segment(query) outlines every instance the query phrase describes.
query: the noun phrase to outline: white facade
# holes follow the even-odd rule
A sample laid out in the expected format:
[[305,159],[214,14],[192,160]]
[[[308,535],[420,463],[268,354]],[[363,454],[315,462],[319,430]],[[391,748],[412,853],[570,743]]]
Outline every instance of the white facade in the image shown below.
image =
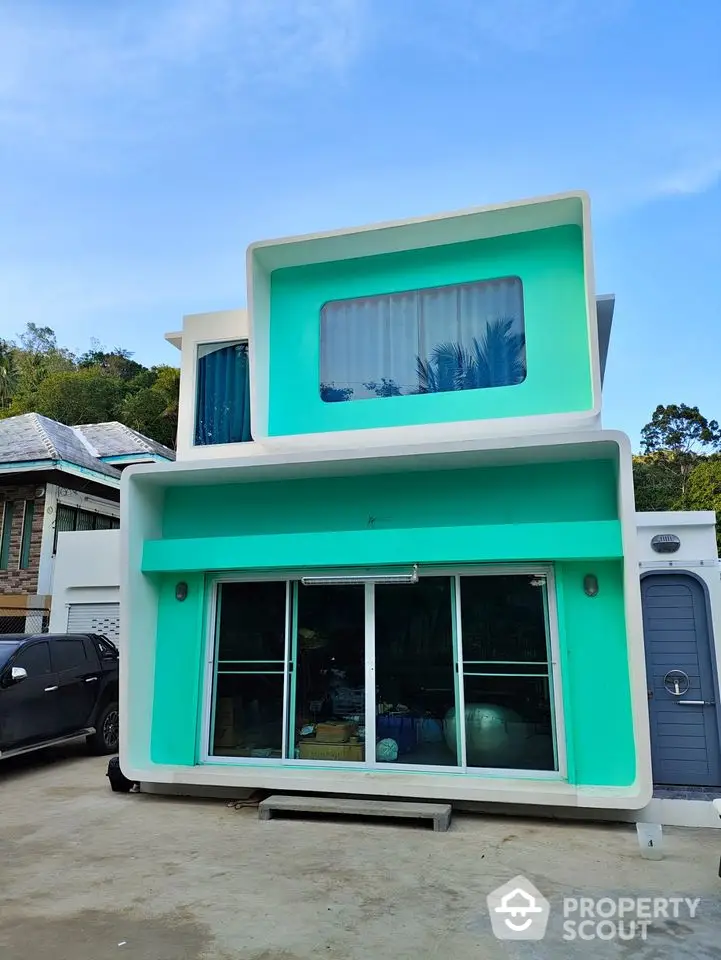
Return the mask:
[[[312,450],[332,450],[340,460],[348,449],[478,440],[482,436],[492,441],[514,435],[521,447],[527,435],[581,432],[601,428],[601,375],[589,197],[580,191],[438,215],[253,243],[247,250],[247,309],[235,309],[184,316],[182,331],[167,333],[165,339],[181,350],[181,375],[176,460],[214,461],[257,457],[264,454],[285,455]],[[584,272],[592,366],[592,401],[588,411],[522,417],[421,424],[281,436],[268,435],[268,314],[271,271],[283,267],[383,254],[408,248],[422,248],[557,226],[570,223],[582,228],[584,240]],[[251,434],[251,442],[201,445],[194,445],[198,345],[233,341],[248,341],[250,356]]]
[[[585,430],[601,427],[601,379],[589,194],[582,190],[436,215],[262,241],[251,244],[247,250],[246,265],[249,316],[251,372],[251,430],[253,437],[275,450],[332,448],[340,458],[345,447],[519,436]],[[354,430],[336,430],[326,433],[272,436],[269,429],[269,400],[271,275],[276,269],[372,257],[407,250],[415,250],[560,226],[573,225],[581,228],[583,239],[583,260],[588,336],[591,349],[592,398],[589,408],[582,411],[490,419],[480,419]],[[239,455],[234,448],[227,456]]]
[[221,445],[194,445],[198,348],[199,344],[220,343],[236,340],[249,340],[249,325],[247,312],[243,308],[184,316],[183,331],[166,334],[166,340],[181,350],[181,369],[176,460],[206,460],[231,455],[229,448],[232,448],[232,455],[246,452],[244,448],[256,449],[256,445],[252,443]]
[[[55,568],[51,614],[49,627],[51,632],[61,633],[74,630],[73,623],[91,622],[90,618],[79,618],[78,614],[86,610],[91,613],[98,624],[97,632],[104,632],[115,641],[117,637],[117,625],[113,636],[113,619],[119,619],[120,579],[120,530],[100,531],[66,532],[59,534]],[[104,629],[100,630],[101,620],[110,621],[104,624]]]
[[[705,586],[708,598],[710,622],[717,677],[721,677],[721,569],[719,562],[716,535],[716,514],[712,511],[657,511],[637,514],[639,566],[641,574],[662,570],[688,571],[702,581]],[[673,534],[679,538],[681,544],[676,552],[668,554],[660,554],[651,547],[653,536]]]

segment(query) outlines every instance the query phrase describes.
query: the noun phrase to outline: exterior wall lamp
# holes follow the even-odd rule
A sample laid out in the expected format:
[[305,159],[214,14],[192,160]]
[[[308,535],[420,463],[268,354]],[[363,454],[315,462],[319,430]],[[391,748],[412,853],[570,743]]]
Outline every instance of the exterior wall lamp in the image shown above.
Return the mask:
[[584,592],[587,596],[592,598],[597,596],[599,591],[598,578],[593,574],[588,574],[584,577],[583,586]]

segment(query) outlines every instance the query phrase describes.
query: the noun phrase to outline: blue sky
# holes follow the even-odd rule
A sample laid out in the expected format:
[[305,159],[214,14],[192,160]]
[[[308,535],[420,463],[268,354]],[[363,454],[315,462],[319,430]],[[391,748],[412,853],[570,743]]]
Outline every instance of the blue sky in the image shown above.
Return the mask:
[[131,349],[143,363],[178,362],[178,354],[161,339],[187,313],[244,305],[244,248],[256,239],[447,210],[582,187],[592,196],[598,292],[615,292],[618,299],[604,399],[604,424],[626,430],[636,445],[639,430],[657,403],[687,402],[720,419],[719,354],[721,307],[721,4],[714,0],[680,3],[634,0],[0,0],[0,336],[13,336],[29,321],[53,326],[63,344],[84,350],[92,337]]

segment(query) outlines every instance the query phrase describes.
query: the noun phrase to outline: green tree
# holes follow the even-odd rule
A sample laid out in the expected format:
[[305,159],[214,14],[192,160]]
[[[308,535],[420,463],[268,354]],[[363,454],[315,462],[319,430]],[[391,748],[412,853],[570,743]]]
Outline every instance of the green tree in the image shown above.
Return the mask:
[[78,358],[77,364],[80,369],[98,369],[121,380],[129,382],[146,370],[143,365],[132,359],[133,353],[118,346],[111,351],[106,350],[97,339],[92,339],[91,348]]
[[130,392],[122,402],[119,412],[119,419],[134,429],[174,449],[176,443],[180,373],[175,367],[159,366],[135,378],[132,383],[149,382],[147,374],[151,375],[150,386],[143,386]]
[[74,371],[76,363],[73,353],[67,349],[58,347],[55,332],[50,328],[28,323],[24,332],[19,335],[19,344],[13,349],[17,371],[17,383],[8,415],[12,415],[36,411],[38,389],[47,376],[51,374]]
[[119,410],[119,419],[128,426],[153,439],[168,446],[173,447],[175,443],[175,436],[172,424],[164,415],[166,407],[166,401],[162,394],[152,388],[145,388],[126,397]]
[[18,372],[15,351],[12,345],[6,341],[0,339],[0,416],[10,405],[18,385]]
[[[701,461],[691,472],[688,482],[688,508],[695,510],[712,510],[716,512],[718,521],[721,517],[721,457],[711,456]],[[717,543],[721,552],[721,525],[717,524]]]
[[669,468],[665,460],[657,458],[655,454],[649,455],[638,455],[633,457],[633,473],[636,509],[640,511],[673,510],[678,508],[681,496],[681,491],[678,474],[673,470]]
[[118,419],[160,442],[174,447],[177,427],[179,389],[179,370],[163,365],[149,369],[133,359],[131,352],[119,346],[108,351],[96,338],[91,341],[90,349],[78,357],[71,351],[58,345],[56,334],[52,328],[29,323],[15,344],[0,340],[0,417],[36,412],[70,425]]
[[653,458],[654,467],[659,471],[665,471],[669,476],[669,483],[675,482],[678,490],[677,508],[688,509],[688,483],[691,473],[706,452],[716,449],[721,443],[721,431],[716,420],[707,420],[697,408],[681,404],[664,406],[660,405],[653,412],[651,420],[641,431],[643,453]]
[[117,410],[124,394],[124,385],[121,380],[94,369],[49,374],[44,378],[37,389],[35,407],[36,412],[68,425],[102,422],[115,419]]

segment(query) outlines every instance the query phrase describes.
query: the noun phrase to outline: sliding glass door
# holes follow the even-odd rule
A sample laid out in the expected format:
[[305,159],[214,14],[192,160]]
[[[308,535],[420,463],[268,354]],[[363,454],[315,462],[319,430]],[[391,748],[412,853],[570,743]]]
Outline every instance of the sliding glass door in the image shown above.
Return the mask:
[[550,643],[547,612],[547,581],[545,576],[509,574],[490,576],[459,576],[458,581],[462,643],[462,661],[466,766],[548,771],[557,770],[554,730]]
[[214,756],[282,759],[285,690],[286,686],[287,583],[282,582],[227,582],[217,584],[214,702],[211,733],[211,752]]
[[452,720],[458,696],[453,616],[453,577],[421,577],[415,585],[376,585],[375,590],[375,669],[377,693],[375,730],[377,762],[434,766],[455,766],[460,764],[459,743]]
[[299,581],[218,582],[215,595],[212,700],[208,756],[302,764],[353,764],[378,768],[523,770],[552,773],[559,770],[548,571],[524,572],[511,569],[431,573],[406,583],[386,583],[348,576],[342,584],[329,583],[331,576],[309,586]]
[[361,762],[365,761],[366,665],[366,585],[339,585],[305,586],[294,583],[294,618],[290,721],[289,728],[289,758],[319,762]]

